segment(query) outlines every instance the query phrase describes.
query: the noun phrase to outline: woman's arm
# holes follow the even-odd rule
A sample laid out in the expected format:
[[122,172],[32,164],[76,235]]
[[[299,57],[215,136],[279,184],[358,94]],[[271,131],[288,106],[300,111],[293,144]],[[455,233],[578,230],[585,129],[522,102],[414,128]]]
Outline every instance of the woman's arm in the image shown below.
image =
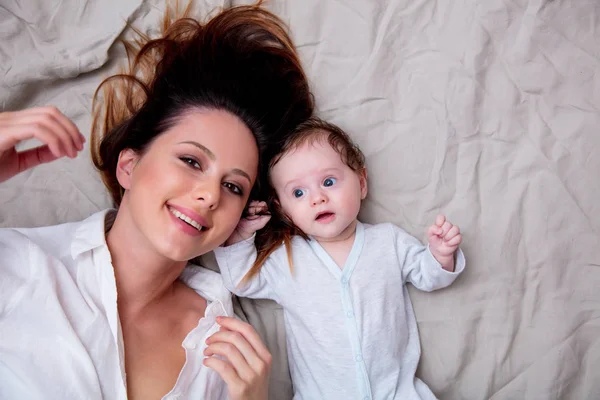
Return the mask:
[[[55,107],[40,107],[14,112],[6,112],[0,113],[0,182],[6,181],[19,173],[43,163],[47,163],[64,156],[75,158],[78,151],[83,150],[84,137],[75,125]],[[36,148],[20,152],[16,151],[16,145],[25,140],[33,138],[41,141],[43,145]]]
[[[204,365],[216,371],[228,385],[228,393],[231,400],[266,400],[268,396],[268,383],[271,366],[271,355],[252,326],[239,320],[229,317],[217,317],[217,321],[221,327],[220,331],[207,338],[207,347],[204,352],[207,357],[204,361]],[[213,357],[216,355],[224,359]]]

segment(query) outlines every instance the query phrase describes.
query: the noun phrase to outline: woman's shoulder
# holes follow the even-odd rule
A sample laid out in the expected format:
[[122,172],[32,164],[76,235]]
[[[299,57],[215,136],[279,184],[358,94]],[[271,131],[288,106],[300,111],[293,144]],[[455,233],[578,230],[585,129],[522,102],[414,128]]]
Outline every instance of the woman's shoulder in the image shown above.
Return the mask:
[[232,315],[233,309],[231,292],[226,289],[221,274],[198,264],[189,263],[187,267],[182,272],[179,278],[184,284],[210,303],[220,303],[224,309],[227,315]]
[[71,247],[75,238],[79,236],[85,236],[88,230],[97,230],[97,224],[104,224],[104,219],[108,210],[97,213],[82,221],[72,222],[49,226],[22,228],[0,228],[0,259],[6,260],[21,256],[25,257],[31,254],[31,252],[40,252],[60,258],[67,252],[70,252]]
[[0,253],[3,254],[7,250],[11,249],[16,251],[29,249],[33,246],[36,247],[47,248],[50,250],[56,250],[58,245],[68,240],[70,228],[77,224],[75,223],[62,224],[50,226],[23,228],[4,228],[0,229]]

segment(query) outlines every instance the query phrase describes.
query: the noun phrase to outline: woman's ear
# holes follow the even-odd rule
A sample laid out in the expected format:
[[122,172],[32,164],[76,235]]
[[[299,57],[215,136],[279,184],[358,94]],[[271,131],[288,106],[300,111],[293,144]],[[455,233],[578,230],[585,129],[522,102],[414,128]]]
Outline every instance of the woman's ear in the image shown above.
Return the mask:
[[125,149],[120,152],[119,157],[117,163],[116,172],[116,176],[119,183],[124,190],[128,190],[131,186],[131,178],[133,170],[136,164],[139,159],[139,155],[134,150],[130,149]]
[[361,192],[361,200],[364,200],[366,197],[368,192],[367,177],[367,169],[363,168],[359,173],[360,186]]

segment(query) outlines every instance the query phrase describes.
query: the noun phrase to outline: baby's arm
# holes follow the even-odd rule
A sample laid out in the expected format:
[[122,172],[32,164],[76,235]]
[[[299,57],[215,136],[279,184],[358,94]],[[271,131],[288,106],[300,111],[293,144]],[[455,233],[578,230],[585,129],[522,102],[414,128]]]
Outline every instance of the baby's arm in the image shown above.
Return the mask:
[[269,221],[270,215],[257,215],[266,209],[266,203],[252,201],[249,206],[247,218],[241,219],[235,231],[226,242],[224,247],[218,247],[214,251],[223,279],[225,287],[234,294],[242,297],[276,299],[273,291],[267,281],[267,276],[261,271],[271,262],[275,255],[270,256],[257,274],[246,282],[241,282],[252,267],[257,257],[257,253],[254,242],[255,232],[263,227]]
[[[405,282],[409,282],[419,289],[425,291],[431,291],[443,288],[451,284],[464,269],[465,265],[464,255],[456,243],[456,248],[449,254],[452,259],[440,257],[439,260],[433,252],[431,241],[429,246],[423,246],[421,242],[398,227],[394,227],[396,238],[396,249],[399,261],[402,268],[402,274]],[[437,233],[435,229],[429,228]]]

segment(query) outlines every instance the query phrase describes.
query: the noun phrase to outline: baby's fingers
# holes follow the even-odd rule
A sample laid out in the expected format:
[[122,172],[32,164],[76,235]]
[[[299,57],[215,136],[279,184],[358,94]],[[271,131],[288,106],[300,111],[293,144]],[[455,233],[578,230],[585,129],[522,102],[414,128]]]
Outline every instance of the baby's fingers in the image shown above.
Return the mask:
[[454,226],[456,225],[452,226],[444,236],[444,240],[447,241],[448,241],[460,233],[458,226]]
[[253,200],[254,201],[251,201],[248,207],[248,215],[251,216],[255,215],[264,214],[268,212],[268,208],[266,202]]
[[452,246],[451,247],[460,245],[462,241],[462,236],[460,233],[458,234],[446,242],[448,246]]
[[437,227],[442,227],[443,225],[446,221],[446,217],[442,214],[441,214],[437,216],[435,221],[435,225],[439,226]]
[[442,231],[442,229],[438,226],[434,224],[435,225],[432,225],[428,228],[427,233],[428,238],[432,238],[441,235]]
[[446,236],[453,226],[450,222],[446,220],[441,227],[442,232],[441,232],[440,236],[443,238]]

